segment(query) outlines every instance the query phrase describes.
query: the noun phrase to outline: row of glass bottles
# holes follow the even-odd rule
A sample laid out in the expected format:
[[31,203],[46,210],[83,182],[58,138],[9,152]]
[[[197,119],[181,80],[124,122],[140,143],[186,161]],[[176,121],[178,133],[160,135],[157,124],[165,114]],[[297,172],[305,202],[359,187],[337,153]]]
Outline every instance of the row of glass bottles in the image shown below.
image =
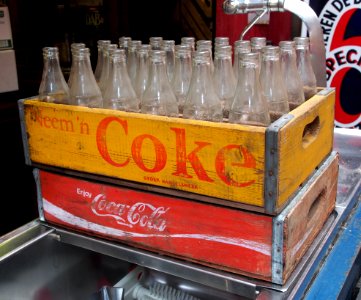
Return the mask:
[[[98,41],[98,63],[93,76],[90,64],[89,49],[85,48],[85,44],[72,44],[73,62],[68,83],[69,87],[68,98],[65,80],[62,76],[58,60],[54,63],[58,55],[56,48],[44,48],[44,69],[43,78],[39,91],[40,100],[93,107],[102,107],[130,111],[138,111],[140,106],[142,112],[161,115],[178,116],[179,111],[183,113],[183,117],[188,118],[217,121],[222,121],[222,116],[228,116],[228,112],[237,106],[231,104],[237,102],[242,94],[246,94],[244,89],[238,87],[245,82],[236,81],[240,68],[234,67],[241,61],[236,57],[243,52],[256,51],[255,41],[265,41],[261,38],[255,38],[250,41],[236,41],[235,46],[235,57],[232,72],[232,49],[227,38],[220,37],[215,39],[215,54],[214,65],[212,58],[212,41],[197,41],[196,53],[194,38],[182,38],[181,45],[174,46],[174,41],[163,41],[159,37],[150,38],[150,45],[141,45],[140,41],[133,41],[129,38],[121,38],[119,42],[121,49],[117,49],[117,45],[106,41]],[[50,70],[58,75],[60,84],[64,91],[62,98],[50,99],[49,87],[44,86],[48,79],[55,80],[49,74]],[[288,111],[279,104],[269,105],[271,109],[281,114]],[[268,47],[262,56],[266,58],[271,55]],[[232,114],[231,122],[241,123]],[[283,44],[292,46],[293,42],[283,42]],[[270,87],[270,80],[264,80]],[[271,76],[271,78],[279,79],[279,76]],[[271,91],[272,97],[276,91]],[[240,50],[247,47],[247,51]],[[273,63],[269,63],[271,69]],[[285,68],[288,72],[291,68]],[[264,78],[270,78],[268,74]],[[260,73],[269,74],[265,71]],[[174,64],[166,63],[170,61]]]

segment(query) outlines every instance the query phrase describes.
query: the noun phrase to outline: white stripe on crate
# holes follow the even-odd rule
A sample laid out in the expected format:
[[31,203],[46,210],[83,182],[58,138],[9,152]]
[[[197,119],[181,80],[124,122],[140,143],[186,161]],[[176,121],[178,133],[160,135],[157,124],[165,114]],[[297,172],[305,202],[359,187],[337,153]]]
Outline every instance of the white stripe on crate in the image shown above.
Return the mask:
[[232,245],[248,249],[270,256],[271,250],[270,246],[266,244],[242,239],[237,238],[233,238],[203,234],[142,234],[113,228],[97,224],[76,216],[51,203],[44,198],[43,199],[43,210],[54,216],[58,219],[70,225],[73,225],[88,230],[108,235],[120,237],[151,238],[155,237],[178,238],[183,238],[205,240],[218,243]]

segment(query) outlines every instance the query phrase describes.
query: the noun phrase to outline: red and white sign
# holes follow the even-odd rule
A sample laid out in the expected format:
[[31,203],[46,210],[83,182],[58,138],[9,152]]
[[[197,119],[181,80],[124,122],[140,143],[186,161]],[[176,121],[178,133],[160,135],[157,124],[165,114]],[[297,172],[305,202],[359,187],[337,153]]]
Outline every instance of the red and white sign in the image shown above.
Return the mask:
[[39,170],[42,201],[44,216],[46,221],[92,234],[125,242],[155,251],[167,253],[212,265],[217,265],[224,269],[232,270],[244,274],[254,274],[261,278],[271,278],[272,250],[272,218],[268,216],[254,213],[165,196],[159,195],[72,178]]
[[336,92],[335,125],[342,127],[352,127],[359,126],[361,122],[361,93],[360,89],[361,83],[361,0],[310,0],[310,5],[318,14],[323,33],[326,50],[326,61],[327,85],[331,87],[335,87]]

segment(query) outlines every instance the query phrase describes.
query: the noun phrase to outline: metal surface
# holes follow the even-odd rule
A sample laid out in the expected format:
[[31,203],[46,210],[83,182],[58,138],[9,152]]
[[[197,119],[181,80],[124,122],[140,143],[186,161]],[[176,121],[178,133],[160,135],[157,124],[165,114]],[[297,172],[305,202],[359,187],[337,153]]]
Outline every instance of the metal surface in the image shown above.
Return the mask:
[[[326,52],[323,40],[323,32],[318,17],[311,7],[306,2],[299,0],[254,0],[256,1],[248,0],[226,0],[223,4],[223,11],[227,14],[259,13],[261,14],[266,11],[282,11],[286,10],[298,16],[305,24],[308,30],[308,34],[310,39],[310,48],[312,65],[314,70],[318,87],[326,87]],[[241,34],[241,39],[250,28],[248,25]]]
[[264,204],[266,213],[274,213],[278,196],[278,191],[279,181],[278,183],[279,175],[279,165],[280,161],[278,145],[279,145],[279,132],[293,117],[293,115],[288,114],[283,116],[277,120],[267,127],[265,141],[266,141],[265,154],[265,185],[264,196],[265,202]]
[[21,132],[23,145],[24,150],[25,164],[30,165],[31,165],[31,162],[29,150],[29,145],[28,140],[26,127],[26,123],[24,119],[25,114],[24,113],[24,98],[23,100],[19,100],[18,103],[19,114],[21,127]]
[[31,245],[54,231],[53,229],[39,226],[39,221],[34,221],[29,223],[1,237],[0,238],[0,263],[11,257],[15,255],[25,249]]
[[249,299],[254,299],[258,293],[256,284],[250,279],[225,272],[201,266],[196,264],[165,256],[159,254],[109,241],[104,240],[84,235],[56,227],[56,231],[59,236],[60,241],[97,252],[120,259],[148,268],[181,278],[202,284],[206,286],[210,285],[214,288],[234,294],[242,296]]
[[227,14],[241,14],[253,12],[258,12],[263,10],[274,11],[282,11],[284,4],[284,0],[226,0],[223,4],[223,11]]
[[94,252],[62,243],[57,240],[57,236],[53,234],[54,230],[41,225],[38,221],[34,221],[2,237],[0,258],[0,299],[9,300],[28,300],[51,299],[56,300],[65,299],[69,300],[88,299],[91,294],[98,290],[101,285],[108,284],[113,285],[122,277],[126,275],[131,266],[128,262],[104,256]]

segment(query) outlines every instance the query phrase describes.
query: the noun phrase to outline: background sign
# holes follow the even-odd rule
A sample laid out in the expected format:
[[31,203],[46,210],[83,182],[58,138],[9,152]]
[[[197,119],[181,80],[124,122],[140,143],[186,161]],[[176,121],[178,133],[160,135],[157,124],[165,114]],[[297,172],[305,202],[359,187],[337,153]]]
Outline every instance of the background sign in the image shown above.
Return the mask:
[[323,31],[324,41],[326,49],[326,60],[327,86],[336,88],[335,121],[335,125],[342,127],[360,127],[361,123],[361,0],[310,0],[309,3],[319,17],[320,23]]

